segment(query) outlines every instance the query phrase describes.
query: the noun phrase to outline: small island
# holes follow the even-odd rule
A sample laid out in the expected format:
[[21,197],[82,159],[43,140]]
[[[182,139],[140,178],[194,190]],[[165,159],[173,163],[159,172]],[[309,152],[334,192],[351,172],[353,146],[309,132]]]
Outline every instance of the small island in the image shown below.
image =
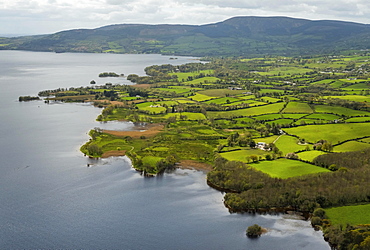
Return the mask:
[[20,101],[18,102],[25,102],[29,101],[40,100],[40,97],[36,96],[37,97],[31,96],[20,96],[18,100]]
[[267,230],[263,228],[257,224],[255,224],[253,225],[248,227],[246,231],[246,233],[247,237],[252,238],[256,238],[260,237],[263,233],[267,231]]
[[101,77],[123,77],[124,75],[125,74],[120,74],[120,75],[114,72],[102,72],[104,73],[100,73],[99,76],[99,77],[103,78]]

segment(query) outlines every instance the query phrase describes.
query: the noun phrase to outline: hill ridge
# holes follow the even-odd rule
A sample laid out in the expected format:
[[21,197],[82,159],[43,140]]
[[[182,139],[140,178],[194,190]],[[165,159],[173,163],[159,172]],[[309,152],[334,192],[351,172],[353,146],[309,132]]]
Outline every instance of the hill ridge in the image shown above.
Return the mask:
[[287,55],[302,55],[322,53],[330,53],[352,49],[370,49],[367,39],[370,35],[370,25],[360,23],[332,20],[312,20],[280,16],[265,17],[257,16],[236,16],[220,22],[200,25],[172,24],[113,24],[91,29],[77,29],[61,31],[53,34],[38,36],[31,36],[15,38],[4,38],[0,40],[0,49],[13,49],[43,51],[68,52],[120,53],[153,53],[198,56],[250,56],[276,54]]

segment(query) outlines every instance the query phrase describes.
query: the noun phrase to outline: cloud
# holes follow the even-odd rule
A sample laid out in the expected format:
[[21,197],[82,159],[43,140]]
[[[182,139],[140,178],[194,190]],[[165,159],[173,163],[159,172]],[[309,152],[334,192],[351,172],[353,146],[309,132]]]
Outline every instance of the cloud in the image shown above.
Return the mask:
[[367,0],[328,0],[324,1],[314,0],[247,0],[168,0],[164,1],[150,0],[26,0],[0,0],[0,33],[27,31],[31,33],[51,33],[66,29],[79,28],[93,28],[116,23],[146,23],[157,24],[161,23],[184,24],[201,24],[218,22],[234,16],[286,16],[311,19],[326,19],[352,21],[366,23],[370,23],[370,7]]

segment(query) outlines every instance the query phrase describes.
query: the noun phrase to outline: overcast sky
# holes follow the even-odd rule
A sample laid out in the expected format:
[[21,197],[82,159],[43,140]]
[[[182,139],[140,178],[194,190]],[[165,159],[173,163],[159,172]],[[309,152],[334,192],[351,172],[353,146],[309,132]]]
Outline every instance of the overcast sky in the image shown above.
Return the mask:
[[130,23],[161,24],[204,24],[222,21],[234,16],[284,16],[317,20],[321,19],[350,21],[370,24],[370,0],[240,0],[0,0],[0,34],[43,34],[52,33],[64,30],[80,28],[95,28],[111,24]]

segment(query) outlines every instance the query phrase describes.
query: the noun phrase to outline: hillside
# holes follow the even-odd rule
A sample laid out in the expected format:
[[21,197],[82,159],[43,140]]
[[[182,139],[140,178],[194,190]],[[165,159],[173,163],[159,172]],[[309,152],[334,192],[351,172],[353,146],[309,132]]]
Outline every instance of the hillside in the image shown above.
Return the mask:
[[95,29],[80,29],[64,31],[48,35],[0,39],[0,49],[6,49],[65,52],[124,53],[154,53],[199,56],[251,56],[271,54],[288,55],[298,55],[324,53],[329,53],[353,49],[369,49],[370,25],[350,22],[324,20],[316,21],[283,17],[235,17],[222,22],[204,25],[167,25],[123,24],[111,25]]

